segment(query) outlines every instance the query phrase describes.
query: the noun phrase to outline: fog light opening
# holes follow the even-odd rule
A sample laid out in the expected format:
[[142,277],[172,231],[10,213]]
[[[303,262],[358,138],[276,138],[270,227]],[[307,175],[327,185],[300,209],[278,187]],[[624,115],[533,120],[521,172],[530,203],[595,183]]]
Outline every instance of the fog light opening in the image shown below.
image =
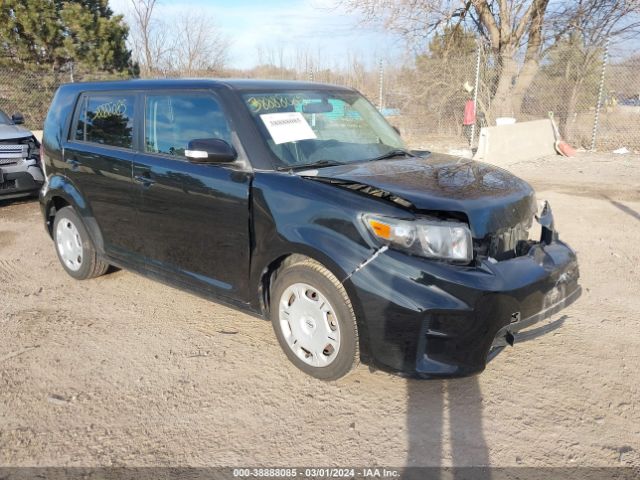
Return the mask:
[[505,335],[505,339],[507,343],[511,346],[513,346],[515,342],[515,338],[513,334],[511,332],[507,331]]

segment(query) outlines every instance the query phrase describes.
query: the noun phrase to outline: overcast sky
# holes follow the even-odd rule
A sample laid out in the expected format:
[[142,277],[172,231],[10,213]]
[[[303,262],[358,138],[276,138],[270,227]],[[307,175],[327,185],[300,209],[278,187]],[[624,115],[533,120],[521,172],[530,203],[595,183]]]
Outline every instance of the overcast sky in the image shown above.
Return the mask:
[[[357,27],[359,19],[357,15],[349,14],[342,8],[335,8],[336,0],[192,0],[188,4],[175,0],[161,0],[158,15],[168,24],[183,8],[190,8],[207,12],[232,41],[229,65],[233,67],[248,68],[257,65],[257,46],[276,48],[284,46],[286,51],[293,52],[297,46],[302,50],[308,50],[322,57],[324,63],[332,64],[345,62],[348,53],[357,54],[367,63],[374,62],[376,58],[390,56],[393,50],[400,49],[399,41],[391,36],[371,28]],[[109,0],[110,6],[117,13],[127,14],[131,0]]]

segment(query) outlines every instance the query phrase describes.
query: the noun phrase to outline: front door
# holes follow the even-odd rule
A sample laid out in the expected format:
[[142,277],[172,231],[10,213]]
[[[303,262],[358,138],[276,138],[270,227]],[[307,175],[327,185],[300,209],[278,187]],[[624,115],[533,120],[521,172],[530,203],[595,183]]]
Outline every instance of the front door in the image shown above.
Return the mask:
[[216,138],[232,143],[230,124],[214,94],[210,92],[187,92],[183,91],[146,94],[144,110],[144,138],[141,153],[135,157],[133,172],[134,181],[139,184],[140,197],[138,217],[144,234],[140,252],[152,269],[158,269],[181,280],[233,299],[245,301],[249,271],[249,197],[251,174],[233,165],[209,165],[189,163],[184,155],[188,142],[195,139]]

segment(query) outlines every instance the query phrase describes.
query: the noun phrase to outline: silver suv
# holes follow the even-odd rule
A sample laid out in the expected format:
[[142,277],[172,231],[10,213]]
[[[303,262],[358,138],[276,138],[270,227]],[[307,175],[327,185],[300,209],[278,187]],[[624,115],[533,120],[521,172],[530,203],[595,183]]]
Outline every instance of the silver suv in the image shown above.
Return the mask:
[[40,145],[33,133],[20,125],[24,123],[24,117],[20,114],[16,114],[10,117],[0,110],[0,199],[12,198],[31,195],[38,192],[44,181],[44,177],[41,167],[39,149]]

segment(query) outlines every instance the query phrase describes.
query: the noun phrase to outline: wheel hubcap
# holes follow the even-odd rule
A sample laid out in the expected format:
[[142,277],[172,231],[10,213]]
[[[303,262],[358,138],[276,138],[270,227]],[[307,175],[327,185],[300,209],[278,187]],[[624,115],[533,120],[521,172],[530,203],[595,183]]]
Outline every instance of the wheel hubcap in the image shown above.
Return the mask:
[[67,219],[64,219],[58,223],[56,230],[56,244],[59,255],[66,267],[73,271],[79,270],[82,264],[83,258],[83,249],[80,235],[74,223]]
[[290,286],[283,292],[279,304],[279,315],[280,327],[287,344],[296,356],[311,366],[320,367],[327,366],[335,360],[340,347],[340,332],[338,322],[333,308],[326,298],[316,289],[308,284],[297,283]]

